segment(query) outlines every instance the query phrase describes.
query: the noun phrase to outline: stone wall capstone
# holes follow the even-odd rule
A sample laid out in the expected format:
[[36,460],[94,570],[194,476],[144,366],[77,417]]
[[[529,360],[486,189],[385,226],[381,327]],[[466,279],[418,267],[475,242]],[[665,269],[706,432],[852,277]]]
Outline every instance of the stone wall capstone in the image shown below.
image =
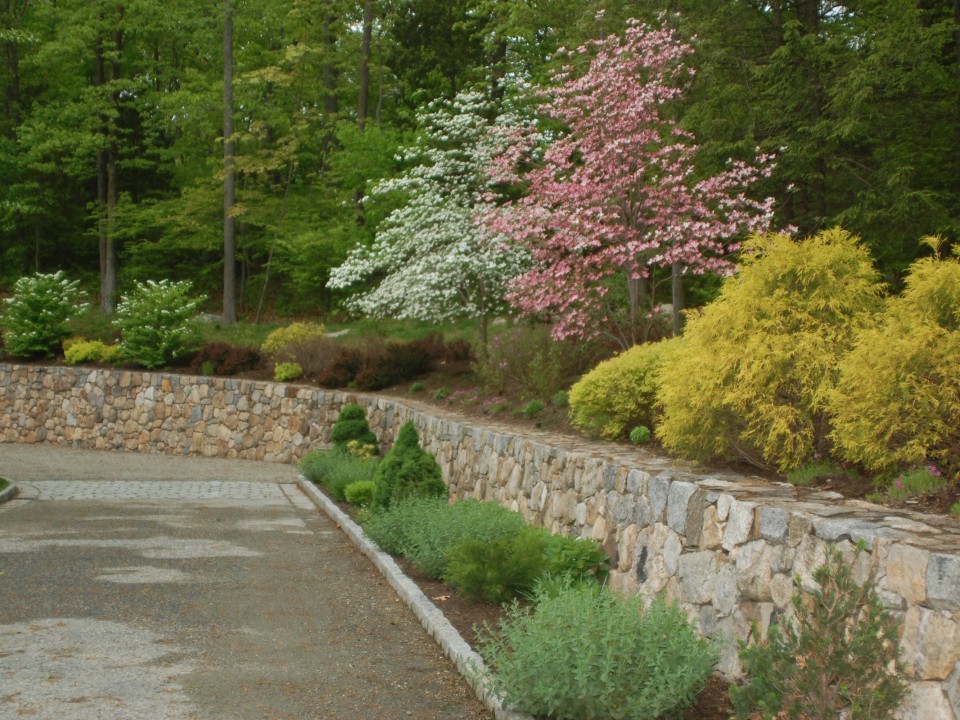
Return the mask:
[[911,692],[900,716],[920,720],[960,720],[960,520],[919,514],[734,474],[700,471],[635,448],[537,432],[517,436],[515,428],[473,420],[407,399],[361,395],[259,381],[183,376],[162,373],[0,364],[0,465],[3,442],[51,442],[83,447],[294,462],[311,449],[329,446],[331,427],[344,403],[360,402],[383,447],[389,447],[402,423],[413,419],[425,448],[435,454],[454,497],[493,500],[556,532],[599,540],[612,558],[611,586],[621,591],[651,597],[659,592],[678,602],[706,635],[722,638],[720,670],[731,678],[741,673],[734,640],[745,638],[755,622],[762,634],[790,613],[795,579],[806,591],[815,587],[813,573],[834,547],[852,563],[858,582],[873,581],[883,603],[900,617]]

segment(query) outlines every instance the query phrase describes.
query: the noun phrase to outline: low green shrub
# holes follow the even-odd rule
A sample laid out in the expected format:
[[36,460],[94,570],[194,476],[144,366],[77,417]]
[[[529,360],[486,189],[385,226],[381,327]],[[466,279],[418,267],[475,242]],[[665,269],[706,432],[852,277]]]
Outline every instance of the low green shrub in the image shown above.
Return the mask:
[[514,412],[517,414],[522,415],[530,419],[536,418],[544,408],[544,404],[542,401],[534,399],[526,403],[523,407]]
[[443,387],[436,389],[432,395],[433,399],[439,400],[447,398],[450,394],[449,388]]
[[117,306],[114,324],[121,334],[121,349],[125,358],[150,369],[165,365],[179,357],[195,350],[199,344],[200,333],[194,317],[202,302],[201,298],[191,297],[191,285],[188,281],[176,282],[162,280],[136,283],[133,289]]
[[676,355],[661,368],[658,398],[664,409],[655,432],[667,450],[693,460],[734,459],[775,468],[782,472],[801,466],[816,453],[823,455],[829,450],[830,415],[829,402],[840,374],[841,359],[852,349],[857,332],[874,325],[881,302],[882,287],[868,251],[857,238],[840,229],[832,229],[800,242],[781,234],[751,238],[743,253],[739,272],[725,279],[719,297],[696,314],[690,314]]
[[416,496],[428,496],[447,497],[448,489],[442,478],[441,469],[434,456],[420,447],[418,434],[412,421],[408,421],[401,427],[393,446],[378,466],[374,477],[375,485],[373,503],[374,509],[383,509],[404,498]]
[[575,426],[591,434],[607,439],[622,438],[628,428],[642,424],[652,428],[656,423],[656,398],[660,386],[659,377],[660,368],[669,361],[679,345],[679,339],[671,339],[636,346],[598,365],[574,384],[569,393],[570,419]]
[[353,505],[364,507],[368,506],[372,500],[374,484],[372,480],[363,480],[347,484],[343,490],[344,497],[347,502]]
[[477,539],[456,544],[449,553],[447,570],[444,579],[469,598],[497,604],[531,593],[536,583],[548,576],[563,578],[567,584],[580,584],[590,582],[603,582],[609,574],[609,558],[596,541],[551,534],[542,526],[523,527],[519,532],[494,539]]
[[960,249],[953,258],[940,258],[938,239],[928,239],[936,254],[915,263],[910,269],[903,294],[888,301],[877,328],[862,328],[854,349],[840,363],[840,378],[830,403],[833,425],[832,437],[841,456],[877,472],[933,463],[947,476],[960,484],[960,383],[956,382],[960,358]]
[[610,572],[609,562],[610,558],[597,541],[591,539],[577,538],[564,535],[548,534],[544,552],[547,562],[545,572],[550,575],[566,578],[573,583],[577,584],[589,581],[605,582]]
[[377,465],[376,459],[361,458],[335,449],[310,452],[301,460],[300,471],[309,481],[323,486],[332,497],[338,501],[346,501],[345,489],[348,485],[363,481],[371,481]]
[[301,378],[303,374],[303,369],[298,363],[292,362],[283,362],[275,365],[274,370],[274,380],[277,382],[290,382]]
[[950,510],[951,514],[955,515],[960,516],[960,501],[958,501],[951,506]]
[[629,434],[629,439],[631,443],[636,445],[648,443],[651,439],[652,435],[650,429],[646,426],[640,425],[632,428]]
[[323,337],[325,333],[324,325],[306,322],[296,322],[287,326],[279,328],[271,332],[260,346],[260,351],[265,355],[283,361],[291,361],[297,359],[291,355],[291,346],[301,344],[312,339]]
[[408,390],[408,393],[411,394],[422,392],[425,390],[425,386],[423,382],[418,381],[411,384]]
[[463,541],[489,542],[515,536],[526,525],[522,516],[495,503],[464,500],[449,505],[443,498],[413,498],[396,503],[386,510],[372,515],[365,520],[364,529],[386,552],[405,556],[426,575],[438,579],[446,574],[449,552]]
[[565,390],[559,390],[552,396],[551,401],[553,405],[559,408],[565,408],[569,406],[569,393]]
[[[377,437],[370,429],[365,410],[359,405],[354,403],[343,406],[339,415],[331,431],[331,439],[337,447],[346,450],[349,443],[354,442],[359,443],[361,447],[378,447]],[[355,447],[354,454],[361,454],[360,449]]]
[[601,585],[567,589],[552,596],[539,594],[533,607],[513,606],[495,631],[488,626],[480,632],[479,653],[494,670],[490,688],[503,696],[508,704],[520,712],[562,720],[599,720],[614,719],[649,720],[676,715],[692,703],[705,684],[718,657],[712,645],[699,636],[680,610],[658,598],[645,610],[641,597],[622,599]]
[[870,585],[857,585],[837,551],[813,575],[820,588],[807,597],[797,592],[793,598],[794,619],[771,628],[767,642],[759,642],[755,632],[750,643],[740,643],[740,657],[749,680],[745,685],[731,687],[730,696],[738,718],[858,718],[873,720],[892,717],[904,696],[907,686],[895,669],[900,660],[899,623],[882,605]]
[[443,579],[465,596],[474,600],[497,604],[519,597],[530,592],[536,580],[547,572],[547,560],[545,552],[548,534],[538,527],[526,527],[514,536],[489,541],[473,540],[460,542],[449,552],[447,570]]
[[28,358],[39,357],[53,357],[63,340],[70,336],[69,321],[83,312],[85,304],[79,302],[81,295],[78,281],[70,281],[62,271],[51,274],[36,274],[19,278],[14,286],[12,295],[4,300],[0,323],[4,326],[3,345],[6,353],[14,357]]

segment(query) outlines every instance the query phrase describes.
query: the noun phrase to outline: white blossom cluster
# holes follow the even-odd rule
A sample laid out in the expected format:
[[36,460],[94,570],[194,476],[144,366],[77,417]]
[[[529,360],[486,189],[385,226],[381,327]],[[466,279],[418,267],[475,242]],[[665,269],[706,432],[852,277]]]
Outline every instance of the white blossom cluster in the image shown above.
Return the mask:
[[346,288],[382,275],[382,279],[375,288],[351,297],[349,307],[368,316],[441,321],[461,317],[483,319],[503,310],[507,282],[527,267],[527,252],[486,231],[477,219],[492,202],[492,181],[488,173],[491,158],[497,150],[493,105],[478,92],[463,92],[452,101],[432,103],[419,114],[420,137],[417,145],[405,149],[401,158],[413,164],[401,176],[379,182],[364,201],[371,204],[388,195],[406,197],[406,203],[389,214],[379,227],[372,245],[356,247],[344,263],[330,274],[329,288]]

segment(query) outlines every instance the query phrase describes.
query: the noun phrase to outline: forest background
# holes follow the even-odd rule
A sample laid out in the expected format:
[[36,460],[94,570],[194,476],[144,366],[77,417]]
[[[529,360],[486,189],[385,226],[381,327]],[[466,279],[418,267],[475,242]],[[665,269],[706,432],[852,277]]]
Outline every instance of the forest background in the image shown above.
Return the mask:
[[[951,242],[960,237],[960,0],[771,0],[225,0],[215,3],[168,0],[0,0],[0,291],[29,272],[64,269],[110,307],[137,279],[190,280],[216,310],[224,299],[224,224],[235,224],[234,290],[227,289],[239,316],[336,314],[352,290],[330,290],[327,279],[356,245],[371,243],[383,221],[404,199],[366,200],[370,188],[409,169],[402,149],[418,141],[417,110],[469,88],[481,89],[494,103],[506,99],[508,79],[540,84],[556,66],[557,50],[625,31],[627,19],[670,23],[696,48],[688,62],[696,71],[675,116],[698,140],[697,172],[705,177],[720,171],[729,158],[750,159],[759,151],[776,156],[776,168],[752,188],[756,196],[775,198],[775,227],[794,226],[802,236],[839,224],[862,237],[892,288],[921,251],[919,237],[938,233]],[[224,189],[233,179],[235,203],[224,213]],[[235,159],[225,167],[225,144]]]

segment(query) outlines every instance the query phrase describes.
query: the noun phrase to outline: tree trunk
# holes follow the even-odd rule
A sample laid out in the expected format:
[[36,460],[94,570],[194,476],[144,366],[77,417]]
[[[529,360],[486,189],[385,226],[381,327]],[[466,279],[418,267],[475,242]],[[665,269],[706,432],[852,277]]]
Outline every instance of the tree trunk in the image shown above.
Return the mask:
[[630,345],[636,344],[643,339],[638,333],[641,322],[641,315],[649,304],[648,300],[649,290],[648,279],[644,277],[632,278],[628,270],[627,286],[629,301],[629,337],[625,338],[630,344],[625,346],[626,350]]
[[[112,121],[109,126],[109,143],[106,160],[106,233],[104,248],[103,274],[101,278],[101,309],[108,314],[113,314],[117,288],[117,250],[115,238],[116,212],[119,194],[118,181],[116,129]],[[115,87],[120,78],[120,60],[123,44],[122,29],[118,27],[114,33],[114,48],[115,54],[110,63],[111,69],[110,78]],[[111,103],[115,112],[119,106],[120,98],[119,92],[115,90],[111,95]],[[123,14],[123,7],[118,5],[115,9],[118,24]]]
[[[104,138],[104,145],[99,148],[97,154],[97,222],[100,288],[100,310],[107,314],[112,313],[113,309],[107,280],[108,274],[108,256],[110,247],[108,209],[108,164],[109,149],[105,146],[109,134],[108,121],[105,117],[101,117],[101,122],[97,133]],[[102,38],[98,37],[95,42],[95,66],[94,83],[101,88],[106,82],[104,50]]]
[[224,0],[223,41],[223,125],[224,147],[224,198],[223,202],[224,214],[223,271],[223,305],[222,322],[228,325],[235,323],[237,319],[236,308],[236,278],[235,257],[236,251],[234,207],[235,201],[235,146],[233,136],[233,13],[232,0]]
[[362,131],[365,127],[368,111],[370,88],[370,63],[373,17],[373,0],[364,0],[363,15],[360,70],[359,77],[358,114],[358,126]]
[[685,294],[682,275],[683,267],[679,262],[674,262],[671,267],[672,312],[672,332],[674,336],[678,336],[682,334],[683,330],[683,317],[682,312],[685,308]]

